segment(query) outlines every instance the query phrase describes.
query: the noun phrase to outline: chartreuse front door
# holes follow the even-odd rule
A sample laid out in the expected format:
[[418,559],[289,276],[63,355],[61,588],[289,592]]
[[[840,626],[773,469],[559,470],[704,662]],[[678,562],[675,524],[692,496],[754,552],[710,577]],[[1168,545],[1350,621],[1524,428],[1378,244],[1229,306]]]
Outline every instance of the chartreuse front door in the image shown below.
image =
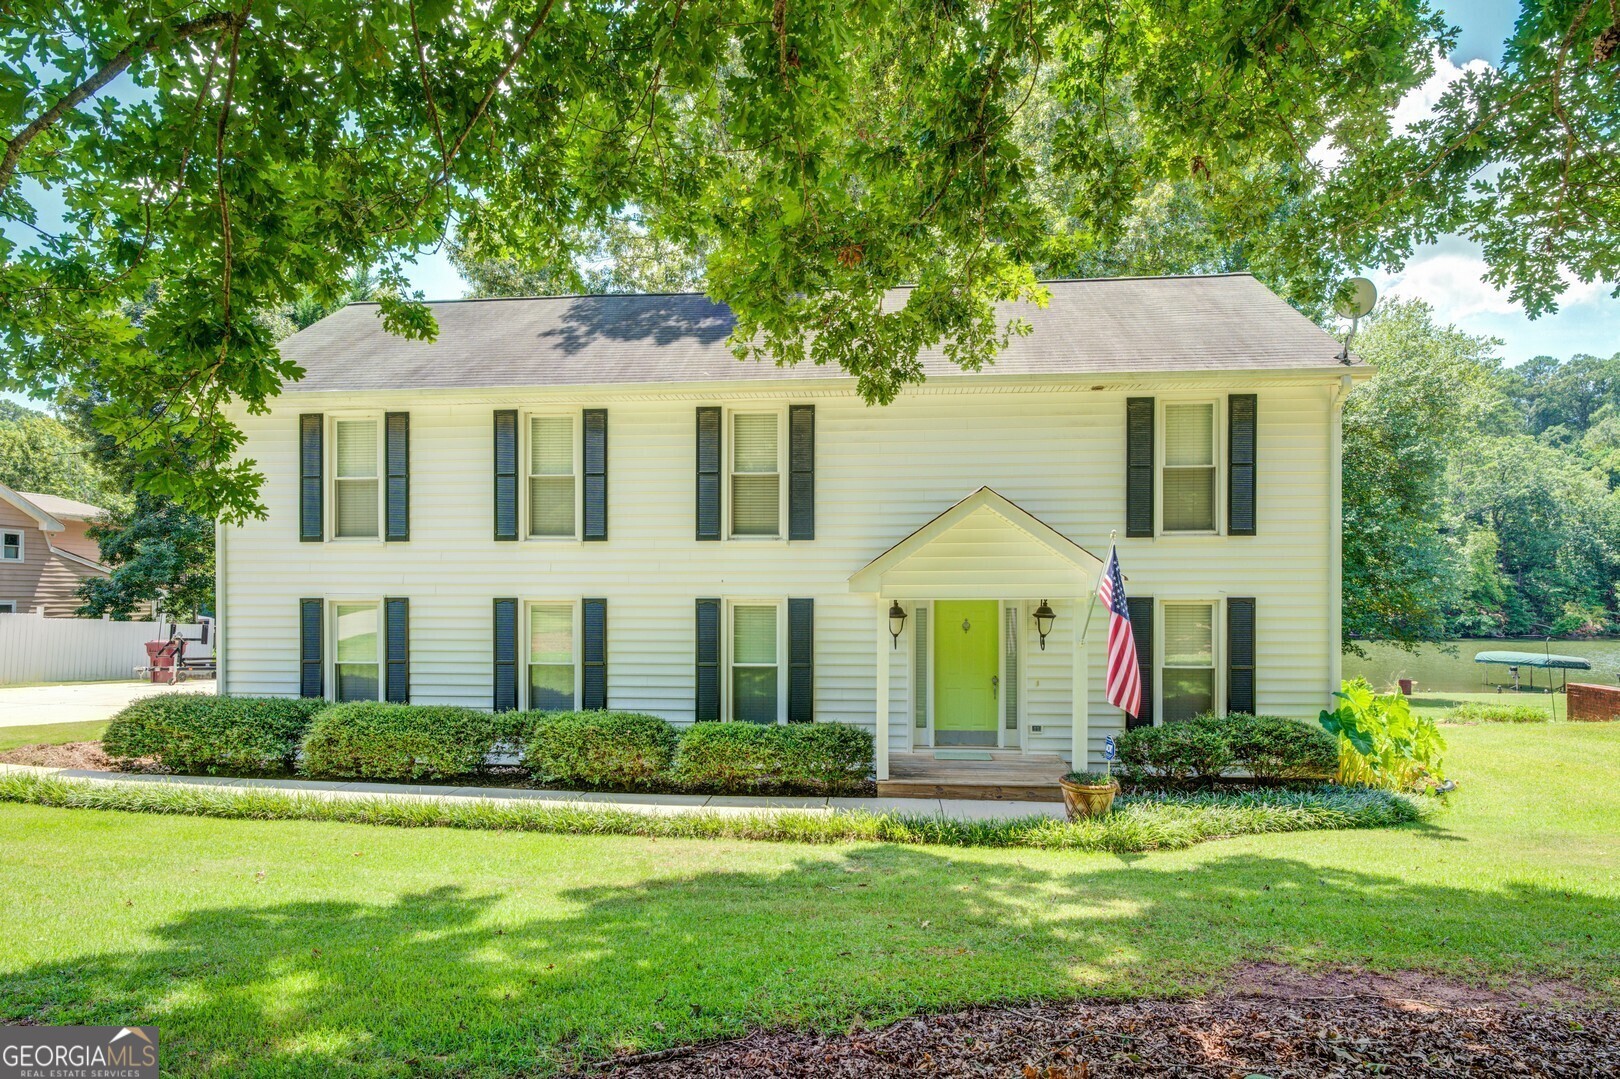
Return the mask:
[[937,601],[934,605],[935,631],[934,674],[935,692],[935,746],[996,746],[998,723],[998,602],[992,601]]

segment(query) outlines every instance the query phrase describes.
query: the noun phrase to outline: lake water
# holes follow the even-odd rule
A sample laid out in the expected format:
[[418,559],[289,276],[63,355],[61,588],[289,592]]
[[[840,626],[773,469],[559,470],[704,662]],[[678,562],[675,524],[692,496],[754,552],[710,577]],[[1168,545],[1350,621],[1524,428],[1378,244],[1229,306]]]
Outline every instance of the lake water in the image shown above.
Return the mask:
[[[1512,684],[1506,667],[1474,663],[1473,656],[1480,651],[1517,651],[1541,654],[1549,647],[1553,654],[1583,657],[1592,663],[1591,671],[1568,671],[1568,681],[1620,685],[1620,639],[1551,641],[1549,645],[1539,638],[1523,639],[1468,639],[1421,646],[1415,655],[1390,645],[1362,644],[1370,658],[1363,659],[1347,654],[1343,661],[1344,678],[1364,677],[1377,689],[1392,687],[1398,678],[1413,678],[1419,691],[1478,692],[1484,690],[1486,677],[1493,684]],[[1550,672],[1554,686],[1562,684],[1564,672],[1520,667],[1520,684],[1528,688],[1533,674],[1536,688],[1545,687]]]

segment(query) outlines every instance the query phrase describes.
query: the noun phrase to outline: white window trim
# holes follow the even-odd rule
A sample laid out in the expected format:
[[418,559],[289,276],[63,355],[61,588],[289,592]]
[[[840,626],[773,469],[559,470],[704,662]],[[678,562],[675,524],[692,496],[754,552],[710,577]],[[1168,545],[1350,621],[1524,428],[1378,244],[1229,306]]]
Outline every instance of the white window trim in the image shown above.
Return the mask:
[[[326,541],[347,544],[381,544],[385,542],[387,493],[386,466],[386,421],[384,412],[367,410],[328,413],[325,420],[326,428],[323,434],[323,513],[326,524]],[[377,493],[377,526],[375,536],[339,536],[337,530],[337,425],[339,421],[369,420],[375,422],[377,430],[377,456],[376,471]]]
[[326,598],[323,658],[327,700],[339,704],[336,654],[338,643],[337,606],[342,605],[373,605],[377,612],[376,652],[377,674],[377,695],[375,700],[381,702],[386,698],[386,616],[382,597],[362,596],[340,596]]
[[736,718],[734,711],[733,679],[735,638],[735,612],[737,607],[756,606],[770,606],[776,609],[777,725],[785,725],[787,710],[787,621],[785,616],[786,600],[781,597],[742,597],[724,600],[725,616],[722,630],[721,655],[723,663],[722,694],[722,717],[725,722],[747,722]]
[[[583,478],[582,409],[545,408],[541,409],[519,410],[520,431],[518,436],[520,464],[520,488],[518,503],[521,520],[520,537],[521,541],[552,544],[581,543],[583,510]],[[532,420],[536,418],[565,418],[571,422],[572,474],[574,481],[574,533],[570,536],[544,536],[531,534],[532,521],[531,512]]]
[[[1159,397],[1156,401],[1154,463],[1156,530],[1158,535],[1168,537],[1224,535],[1226,527],[1223,477],[1226,463],[1226,418],[1225,397],[1172,397]],[[1166,405],[1196,405],[1209,404],[1212,409],[1212,467],[1214,472],[1213,491],[1213,529],[1171,530],[1164,527],[1165,516],[1164,499],[1166,485],[1164,481],[1168,427],[1166,416]]]
[[581,711],[582,677],[582,600],[578,597],[530,596],[520,600],[522,607],[521,621],[523,632],[521,671],[522,684],[520,696],[525,708],[532,710],[536,707],[531,698],[532,688],[530,674],[532,663],[532,605],[569,605],[572,616],[571,643],[573,671],[573,711]]
[[1165,726],[1166,716],[1163,673],[1167,669],[1204,669],[1171,667],[1167,662],[1166,607],[1181,605],[1208,605],[1211,609],[1211,659],[1213,670],[1211,711],[1217,714],[1225,713],[1226,647],[1224,631],[1225,609],[1224,598],[1219,596],[1187,595],[1156,599],[1154,606],[1154,629],[1157,654],[1153,672],[1155,713],[1154,726]]
[[[5,558],[0,554],[0,562],[5,562],[19,564],[26,562],[26,538],[24,530],[8,528],[0,531],[0,538],[8,536],[16,536],[18,556],[14,559]],[[0,544],[0,552],[3,552],[3,544]]]
[[[722,449],[723,496],[722,500],[723,534],[726,540],[751,543],[787,543],[787,490],[790,478],[788,472],[788,409],[785,404],[758,408],[726,408],[723,414]],[[735,473],[733,454],[734,428],[735,417],[739,415],[758,415],[773,414],[777,419],[778,526],[776,535],[770,536],[737,535],[733,531],[732,500],[733,477]]]

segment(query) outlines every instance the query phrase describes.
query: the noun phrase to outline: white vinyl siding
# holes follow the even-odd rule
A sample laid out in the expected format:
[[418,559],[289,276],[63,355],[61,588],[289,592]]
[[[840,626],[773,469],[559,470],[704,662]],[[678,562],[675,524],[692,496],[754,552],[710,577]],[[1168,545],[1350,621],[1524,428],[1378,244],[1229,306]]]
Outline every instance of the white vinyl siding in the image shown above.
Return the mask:
[[572,538],[576,537],[577,467],[575,428],[573,416],[531,416],[529,423],[529,531],[531,536],[547,538]]
[[1215,604],[1207,602],[1177,602],[1163,604],[1163,654],[1161,680],[1164,723],[1181,722],[1214,710],[1216,695],[1216,667]]
[[332,622],[334,693],[336,701],[374,701],[380,698],[380,652],[379,605],[374,602],[349,603],[339,602],[332,605]]
[[1213,402],[1167,403],[1163,410],[1164,430],[1162,479],[1164,532],[1210,532],[1216,529],[1217,458],[1216,453],[1216,410]]
[[334,422],[334,477],[333,481],[334,535],[341,538],[366,537],[376,538],[379,534],[379,423],[374,419],[338,420]]
[[772,725],[778,721],[780,679],[778,637],[778,606],[771,604],[737,604],[732,609],[731,687],[732,719]]
[[737,413],[732,416],[732,466],[730,478],[731,532],[733,536],[774,537],[781,535],[780,413],[765,413]]
[[24,560],[24,540],[22,532],[8,530],[0,533],[0,561],[12,561],[19,562]]
[[529,644],[528,655],[529,708],[547,711],[569,711],[574,709],[577,698],[577,666],[575,605],[571,602],[536,602],[528,605]]

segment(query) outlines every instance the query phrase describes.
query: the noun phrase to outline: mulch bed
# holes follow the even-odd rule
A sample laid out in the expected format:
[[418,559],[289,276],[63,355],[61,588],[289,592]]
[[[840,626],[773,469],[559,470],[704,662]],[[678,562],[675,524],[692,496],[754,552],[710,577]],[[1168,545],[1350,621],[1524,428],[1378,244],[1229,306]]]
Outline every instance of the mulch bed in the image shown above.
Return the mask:
[[[106,771],[118,769],[120,763],[111,759],[103,752],[99,741],[87,741],[55,744],[38,744],[22,746],[0,753],[0,763],[84,770]],[[157,770],[136,766],[125,769],[130,771]],[[149,765],[153,762],[139,762]]]
[[1281,1079],[1352,1076],[1512,1076],[1579,1077],[1620,1076],[1620,1011],[1592,1007],[1570,987],[1540,984],[1499,993],[1416,975],[1385,977],[1346,972],[1312,975],[1262,963],[1240,974],[1226,993],[1196,999],[1066,1003],[984,1008],[907,1019],[878,1030],[829,1035],[790,1031],[759,1031],[740,1039],[626,1058],[599,1072],[620,1079],[753,1076],[852,1079],[905,1076],[1095,1079],[1152,1076],[1240,1079],[1252,1075]]

